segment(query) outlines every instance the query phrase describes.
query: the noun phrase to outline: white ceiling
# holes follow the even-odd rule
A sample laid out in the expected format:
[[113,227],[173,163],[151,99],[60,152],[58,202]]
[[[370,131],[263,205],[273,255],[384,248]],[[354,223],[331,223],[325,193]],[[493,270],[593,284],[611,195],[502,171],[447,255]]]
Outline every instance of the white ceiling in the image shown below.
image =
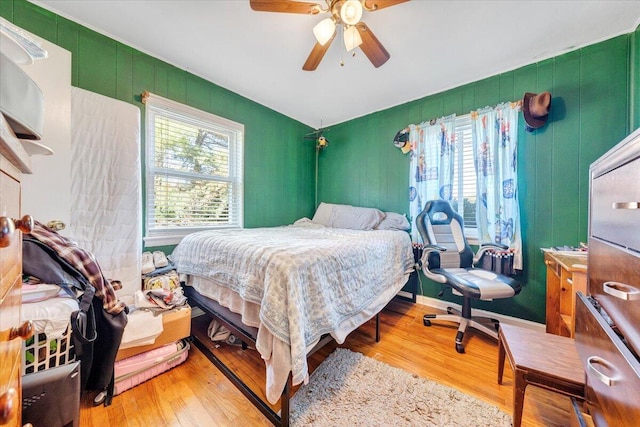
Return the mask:
[[355,58],[346,53],[340,39],[336,38],[316,71],[304,72],[302,66],[315,42],[311,27],[325,17],[252,11],[247,0],[174,1],[132,0],[39,0],[32,2],[179,67],[315,128],[335,124],[529,64],[634,30],[640,23],[640,1],[518,0],[476,1],[449,0],[443,1],[415,0],[373,12],[365,12],[363,19],[389,52],[392,58],[377,70],[358,48]]

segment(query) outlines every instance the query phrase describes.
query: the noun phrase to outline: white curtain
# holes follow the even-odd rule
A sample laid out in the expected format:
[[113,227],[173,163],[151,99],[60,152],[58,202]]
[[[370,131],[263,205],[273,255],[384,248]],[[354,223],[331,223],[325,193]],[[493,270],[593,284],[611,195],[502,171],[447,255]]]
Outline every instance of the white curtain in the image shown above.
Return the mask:
[[71,222],[69,226],[69,237],[77,242],[79,246],[93,253],[102,269],[106,279],[122,281],[123,289],[118,292],[119,297],[132,294],[141,287],[142,218],[141,199],[140,126],[140,110],[133,105],[78,88],[72,88],[71,99]]
[[[410,164],[410,215],[413,222],[428,200],[438,199],[451,200],[455,155],[455,114],[429,122],[409,126],[410,133],[409,141],[412,146]],[[416,227],[412,227],[411,233],[412,241],[417,242],[423,241]]]
[[480,243],[492,242],[509,246],[514,252],[514,269],[522,270],[522,246],[518,198],[517,161],[517,148],[519,107],[517,103],[504,103],[492,108],[487,108],[472,112],[472,133],[477,180],[477,218],[478,236]]

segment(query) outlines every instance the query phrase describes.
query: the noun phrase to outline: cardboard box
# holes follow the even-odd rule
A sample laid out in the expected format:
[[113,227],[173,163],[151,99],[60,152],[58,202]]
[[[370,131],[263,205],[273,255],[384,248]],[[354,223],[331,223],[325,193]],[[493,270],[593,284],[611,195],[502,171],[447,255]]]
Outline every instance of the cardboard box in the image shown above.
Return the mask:
[[116,361],[123,359],[151,350],[187,337],[191,336],[191,307],[187,305],[185,307],[164,313],[162,318],[163,326],[163,332],[158,336],[153,344],[134,347],[119,350],[116,356]]

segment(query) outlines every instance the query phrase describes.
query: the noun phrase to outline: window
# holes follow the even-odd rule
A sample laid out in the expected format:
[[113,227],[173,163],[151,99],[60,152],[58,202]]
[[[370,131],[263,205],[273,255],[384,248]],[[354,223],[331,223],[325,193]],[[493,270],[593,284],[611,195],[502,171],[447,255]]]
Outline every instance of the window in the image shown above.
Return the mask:
[[453,193],[451,202],[452,206],[463,218],[465,226],[465,235],[468,237],[477,237],[476,208],[476,172],[475,168],[472,135],[472,129],[471,114],[456,117],[455,127],[457,146],[456,153],[457,153],[454,166]]
[[223,118],[146,92],[142,97],[146,107],[146,215],[145,242],[147,246],[176,244],[187,234],[205,229],[226,228],[241,228],[243,215],[243,150],[244,126]]

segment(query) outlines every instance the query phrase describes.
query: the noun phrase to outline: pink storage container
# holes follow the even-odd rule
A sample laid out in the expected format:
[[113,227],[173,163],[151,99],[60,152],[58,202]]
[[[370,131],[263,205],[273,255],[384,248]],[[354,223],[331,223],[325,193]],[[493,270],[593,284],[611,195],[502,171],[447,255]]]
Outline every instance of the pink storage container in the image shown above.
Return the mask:
[[115,365],[115,380],[114,395],[117,395],[174,367],[182,363],[186,360],[190,346],[188,342],[184,339],[116,362]]

